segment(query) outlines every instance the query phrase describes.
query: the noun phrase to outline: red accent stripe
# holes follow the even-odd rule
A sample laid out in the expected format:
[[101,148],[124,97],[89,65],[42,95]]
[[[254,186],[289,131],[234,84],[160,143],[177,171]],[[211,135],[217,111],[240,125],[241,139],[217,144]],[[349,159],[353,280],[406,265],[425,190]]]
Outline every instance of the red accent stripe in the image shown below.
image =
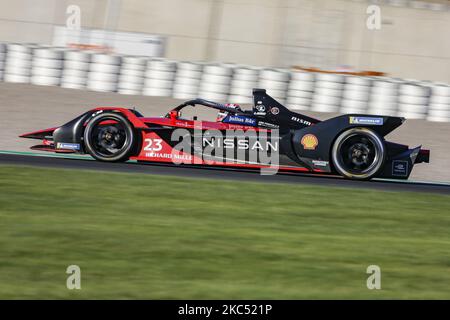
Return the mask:
[[23,134],[19,136],[25,138],[29,136],[40,135],[48,135],[53,133],[58,127],[52,127],[54,128],[50,128],[36,131]]
[[101,110],[106,111],[110,111],[112,110],[120,112],[127,117],[130,122],[137,128],[147,128],[147,125],[138,117],[132,112],[128,109],[120,107],[98,107],[94,109],[93,110],[93,111],[97,111]]
[[197,128],[205,130],[211,129],[212,130],[250,130],[264,132],[269,132],[272,130],[267,129],[241,125],[224,123],[220,122],[206,121],[198,121],[182,119],[178,119],[162,118],[153,117],[151,118],[138,118],[147,124],[155,124],[174,127],[193,129]]
[[[242,164],[238,163],[216,162],[215,160],[214,164],[209,164],[202,160],[200,163],[194,162],[191,164],[196,164],[204,166],[219,167],[230,167],[239,168],[262,169],[269,169],[273,167],[267,165],[257,164]],[[306,172],[325,173],[325,171],[318,169],[311,170],[307,168],[301,167],[281,166],[277,166],[279,167],[274,166],[273,169],[276,169],[280,171],[289,172]],[[135,156],[130,158],[130,160],[134,160],[139,161],[151,163],[166,163],[172,161],[163,161],[153,160],[149,161],[149,159],[145,157]],[[185,164],[191,165],[189,162]]]

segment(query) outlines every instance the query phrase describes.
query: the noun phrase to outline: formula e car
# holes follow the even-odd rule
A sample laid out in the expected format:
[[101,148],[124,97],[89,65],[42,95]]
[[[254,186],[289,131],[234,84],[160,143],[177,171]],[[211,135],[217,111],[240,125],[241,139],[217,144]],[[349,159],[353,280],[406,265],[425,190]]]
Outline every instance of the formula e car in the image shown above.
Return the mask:
[[[254,104],[252,110],[244,110],[238,105],[217,103],[201,99],[186,101],[162,117],[145,117],[133,109],[117,107],[100,107],[90,110],[61,126],[24,134],[20,137],[43,140],[42,144],[31,149],[51,152],[88,154],[100,161],[115,162],[128,161],[170,163],[248,169],[259,169],[274,168],[279,172],[304,172],[339,175],[351,179],[364,180],[375,178],[407,179],[416,163],[429,162],[430,152],[419,147],[410,149],[405,145],[386,141],[384,137],[402,124],[406,119],[399,117],[352,114],[339,116],[323,121],[291,111],[268,95],[264,89],[253,89]],[[218,110],[216,121],[200,121],[195,117],[188,119],[182,117],[182,108],[199,105]]]

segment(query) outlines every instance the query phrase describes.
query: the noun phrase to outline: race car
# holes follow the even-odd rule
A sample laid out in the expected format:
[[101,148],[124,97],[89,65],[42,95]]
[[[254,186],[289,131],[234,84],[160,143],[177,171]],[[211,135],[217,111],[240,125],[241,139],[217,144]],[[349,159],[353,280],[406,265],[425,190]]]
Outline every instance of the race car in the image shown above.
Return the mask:
[[[264,89],[253,89],[254,104],[252,110],[244,110],[237,104],[223,104],[201,99],[188,100],[161,117],[145,117],[134,109],[119,107],[100,107],[90,110],[61,126],[24,134],[19,137],[43,140],[42,144],[31,147],[31,149],[50,152],[88,154],[99,161],[118,162],[133,160],[140,162],[153,162],[241,169],[273,169],[277,172],[303,172],[341,176],[349,179],[366,180],[373,178],[408,179],[415,164],[429,161],[430,152],[420,147],[410,148],[405,145],[386,141],[384,137],[402,124],[406,120],[400,117],[357,114],[342,115],[322,121],[290,110],[268,95]],[[200,120],[183,118],[182,111],[185,107],[198,105],[219,110],[216,120]]]

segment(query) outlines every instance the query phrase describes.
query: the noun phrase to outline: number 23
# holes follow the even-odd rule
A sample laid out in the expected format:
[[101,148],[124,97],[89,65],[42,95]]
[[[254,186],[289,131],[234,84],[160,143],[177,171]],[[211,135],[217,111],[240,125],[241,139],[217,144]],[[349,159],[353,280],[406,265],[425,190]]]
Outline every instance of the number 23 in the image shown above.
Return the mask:
[[150,139],[145,139],[145,145],[143,150],[146,151],[161,151],[162,149],[162,139],[152,139],[148,138]]

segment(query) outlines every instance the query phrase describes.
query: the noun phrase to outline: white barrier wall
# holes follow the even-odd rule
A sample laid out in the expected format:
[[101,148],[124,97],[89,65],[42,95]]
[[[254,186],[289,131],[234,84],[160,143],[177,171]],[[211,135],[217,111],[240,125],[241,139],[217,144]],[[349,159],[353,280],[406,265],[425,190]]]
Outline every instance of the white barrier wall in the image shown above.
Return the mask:
[[5,63],[6,57],[6,51],[7,47],[6,44],[0,43],[0,81],[3,80],[4,74]]
[[416,119],[426,119],[433,121],[450,122],[450,86],[444,83],[385,77],[363,77],[338,74],[301,72],[284,69],[272,69],[233,64],[214,64],[185,62],[155,58],[125,56],[84,51],[77,51],[66,48],[8,43],[0,44],[0,78],[7,82],[59,86],[74,89],[85,89],[95,91],[154,96],[169,96],[180,99],[190,99],[199,97],[224,103],[251,103],[252,88],[257,87],[266,89],[269,94],[281,103],[294,110],[308,110],[320,112],[361,113],[391,115],[396,115]]
[[[357,69],[382,71],[397,77],[450,82],[450,41],[447,32],[450,28],[450,13],[448,1],[439,0],[229,0],[31,0],[0,0],[0,40],[17,42],[52,43],[54,25],[65,25],[67,17],[66,8],[70,5],[80,5],[82,27],[162,35],[168,39],[166,58],[178,60],[203,61],[223,61],[253,65],[287,67],[293,65],[301,65],[310,67],[335,68],[341,65],[350,65]],[[367,16],[366,9],[370,3],[380,4],[382,22],[380,30],[369,30],[366,26]]]

